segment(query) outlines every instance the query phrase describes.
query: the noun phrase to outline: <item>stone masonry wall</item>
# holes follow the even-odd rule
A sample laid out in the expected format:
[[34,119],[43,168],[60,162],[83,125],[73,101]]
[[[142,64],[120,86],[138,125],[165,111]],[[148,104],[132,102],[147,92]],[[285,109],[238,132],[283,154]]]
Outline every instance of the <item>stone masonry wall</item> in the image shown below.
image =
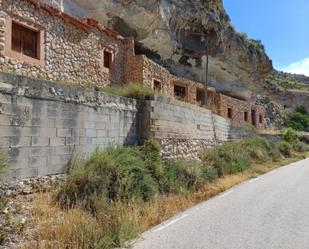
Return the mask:
[[[39,5],[36,0],[6,0],[0,2],[0,66],[5,70],[36,78],[52,80],[57,81],[99,85],[109,85],[112,83],[122,83],[124,80],[124,57],[127,51],[133,53],[133,44],[130,39],[126,39],[101,26],[93,20],[85,21],[75,19],[50,7]],[[40,59],[27,58],[22,55],[16,58],[10,54],[11,52],[9,47],[11,36],[10,34],[12,21],[16,22],[36,30],[40,33]],[[109,70],[103,66],[103,49],[108,49],[114,53],[114,60],[111,69]],[[22,56],[23,59],[18,58]]]
[[[264,120],[265,116],[265,111],[262,106],[259,106],[243,101],[221,94],[216,94],[216,98],[215,101],[217,104],[217,113],[221,116],[225,118],[229,118],[228,115],[228,109],[231,108],[232,110],[232,116],[230,119],[235,123],[241,124],[246,123],[250,123],[251,125],[253,121],[251,111],[254,110],[256,114],[255,113],[256,119],[256,127],[259,128],[264,128],[265,124]],[[248,121],[245,121],[245,112],[247,112]],[[260,121],[260,115],[262,118],[262,124]]]
[[114,143],[135,145],[139,143],[139,103],[134,100],[113,96],[95,91],[75,88],[70,88],[48,82],[0,72],[0,145],[7,153],[9,160],[9,169],[2,178],[8,180],[12,179],[63,173],[74,149],[80,156],[92,152],[97,146],[106,147]]
[[153,101],[147,101],[143,104],[144,112],[147,116],[143,118],[143,127],[144,133],[142,137],[152,137],[158,139],[162,146],[162,154],[164,158],[184,157],[197,158],[201,149],[213,146],[215,144],[224,142],[229,140],[230,122],[227,120],[214,114],[209,110],[193,105],[188,104],[168,97],[157,96]]

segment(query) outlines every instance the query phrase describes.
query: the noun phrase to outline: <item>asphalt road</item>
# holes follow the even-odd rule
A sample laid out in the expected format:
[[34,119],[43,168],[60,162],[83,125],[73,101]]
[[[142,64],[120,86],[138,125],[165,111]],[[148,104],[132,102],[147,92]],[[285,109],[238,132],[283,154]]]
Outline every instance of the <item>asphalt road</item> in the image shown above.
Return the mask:
[[210,200],[181,213],[160,225],[146,232],[142,236],[131,248],[138,249],[259,249],[309,249],[309,158],[268,173],[264,175],[246,182],[233,188]]

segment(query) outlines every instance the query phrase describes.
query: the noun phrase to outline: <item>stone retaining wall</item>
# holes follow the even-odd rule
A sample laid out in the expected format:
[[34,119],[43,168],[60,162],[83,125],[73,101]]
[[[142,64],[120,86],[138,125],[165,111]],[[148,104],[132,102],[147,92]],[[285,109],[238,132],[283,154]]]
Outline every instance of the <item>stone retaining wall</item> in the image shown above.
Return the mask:
[[135,100],[113,96],[95,91],[75,88],[70,88],[45,81],[35,80],[21,76],[4,73],[0,73],[0,146],[7,152],[9,159],[9,168],[4,177],[11,180],[29,177],[63,173],[74,149],[80,155],[92,152],[97,146],[106,147],[113,143],[134,145],[139,143],[139,103]]
[[148,115],[143,119],[143,138],[152,137],[158,139],[162,146],[162,156],[165,158],[184,157],[197,158],[201,149],[209,147],[222,142],[229,141],[230,137],[230,122],[227,120],[219,116],[214,114],[209,110],[193,105],[182,102],[168,97],[156,96],[154,100],[148,101],[144,104],[144,114]]
[[26,77],[13,74],[0,73],[0,145],[8,155],[9,163],[9,169],[0,178],[10,180],[49,175],[60,174],[66,172],[68,163],[74,151],[80,156],[86,155],[94,151],[96,147],[105,148],[113,144],[128,145],[142,144],[145,139],[156,138],[162,144],[162,157],[167,158],[184,157],[197,158],[201,150],[219,143],[236,139],[242,136],[242,130],[235,130],[227,119],[214,114],[209,110],[168,97],[162,96],[156,96],[150,100],[136,100],[114,96],[93,90],[69,87],[42,80],[36,80]]

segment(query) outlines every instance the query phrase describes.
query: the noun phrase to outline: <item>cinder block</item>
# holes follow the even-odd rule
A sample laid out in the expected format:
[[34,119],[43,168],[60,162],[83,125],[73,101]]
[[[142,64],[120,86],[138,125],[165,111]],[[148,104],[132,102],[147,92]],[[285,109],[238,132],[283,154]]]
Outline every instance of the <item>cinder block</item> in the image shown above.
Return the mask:
[[49,146],[50,139],[47,137],[32,137],[31,140],[31,146],[34,147],[40,147]]
[[96,137],[107,137],[108,133],[107,130],[97,130],[96,133]]
[[20,170],[20,174],[18,178],[21,179],[29,178],[31,177],[35,177],[39,175],[38,172],[38,168],[21,168]]
[[40,127],[49,128],[54,128],[55,126],[55,119],[49,118],[45,118],[42,116],[40,117],[34,117],[25,124],[28,124],[28,122],[30,126]]
[[30,147],[25,147],[21,148],[9,148],[7,152],[8,155],[8,159],[10,167],[13,167],[13,163],[14,165],[14,167],[21,168],[27,166],[28,164],[28,158],[30,151]]
[[66,140],[66,146],[73,145],[79,145],[80,141],[79,143],[79,137],[67,137]]
[[55,148],[49,147],[31,147],[30,150],[29,156],[38,157],[43,156],[41,157],[45,157],[50,156],[54,154]]
[[74,129],[76,128],[72,129],[72,136],[75,137],[85,137],[86,133],[85,134],[85,129]]
[[96,138],[80,138],[79,142],[80,140],[80,145],[92,145],[93,144],[93,140]]
[[10,141],[9,137],[1,137],[0,140],[0,145],[2,148],[6,148],[10,146]]
[[58,156],[67,155],[71,155],[74,149],[74,146],[58,146],[60,147],[56,147],[55,150],[55,155]]
[[45,167],[47,166],[47,157],[29,157],[29,164],[28,164],[30,168],[34,168]]
[[83,128],[82,124],[81,123],[81,122],[76,119],[56,119],[55,127],[60,128]]
[[57,129],[55,128],[40,128],[40,137],[56,137],[56,133]]
[[27,147],[31,146],[31,137],[24,137],[14,136],[9,138],[9,146],[12,147]]
[[61,156],[50,156],[48,159],[48,167],[52,166],[61,165],[63,166],[67,164],[70,159],[71,156],[69,155],[63,155]]
[[50,138],[50,146],[65,146],[66,139],[64,138],[56,137],[52,137],[54,138]]
[[11,117],[7,115],[3,114],[0,114],[0,126],[10,126],[11,124]]
[[85,136],[88,137],[96,137],[97,135],[96,130],[94,129],[86,129],[85,132]]
[[99,130],[104,129],[102,130],[106,129],[107,125],[107,123],[105,122],[95,122],[95,127],[97,130],[101,129]]
[[84,121],[84,128],[87,129],[95,129],[95,122],[89,121]]
[[0,137],[15,136],[27,137],[32,136],[39,136],[39,128],[31,127],[25,127],[7,126],[2,126],[0,130]]
[[72,135],[72,129],[67,129],[57,128],[57,135],[55,136],[60,137],[71,137]]

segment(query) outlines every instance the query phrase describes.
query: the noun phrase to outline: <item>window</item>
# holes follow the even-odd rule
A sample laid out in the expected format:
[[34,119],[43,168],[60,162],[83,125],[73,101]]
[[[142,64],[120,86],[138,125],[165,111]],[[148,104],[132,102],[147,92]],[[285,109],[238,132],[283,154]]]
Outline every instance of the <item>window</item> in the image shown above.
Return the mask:
[[259,123],[262,124],[263,122],[263,115],[260,114],[259,117]]
[[104,67],[110,69],[113,61],[113,53],[104,49]]
[[251,117],[252,125],[256,126],[257,124],[256,110],[251,110]]
[[162,88],[162,83],[160,81],[156,80],[154,80],[153,83],[153,89],[158,92],[161,92]]
[[228,118],[231,119],[233,118],[233,112],[232,108],[228,108]]
[[13,22],[12,25],[12,50],[21,54],[37,59],[39,59],[39,50],[38,52],[39,44],[39,32],[35,31]]
[[248,122],[248,116],[249,118],[248,113],[246,110],[244,113],[244,121],[247,122]]
[[197,89],[197,93],[196,100],[198,104],[198,105],[203,106],[205,105],[205,91],[201,89]]
[[185,100],[186,94],[186,88],[182,86],[176,85],[174,85],[174,97],[179,100]]

